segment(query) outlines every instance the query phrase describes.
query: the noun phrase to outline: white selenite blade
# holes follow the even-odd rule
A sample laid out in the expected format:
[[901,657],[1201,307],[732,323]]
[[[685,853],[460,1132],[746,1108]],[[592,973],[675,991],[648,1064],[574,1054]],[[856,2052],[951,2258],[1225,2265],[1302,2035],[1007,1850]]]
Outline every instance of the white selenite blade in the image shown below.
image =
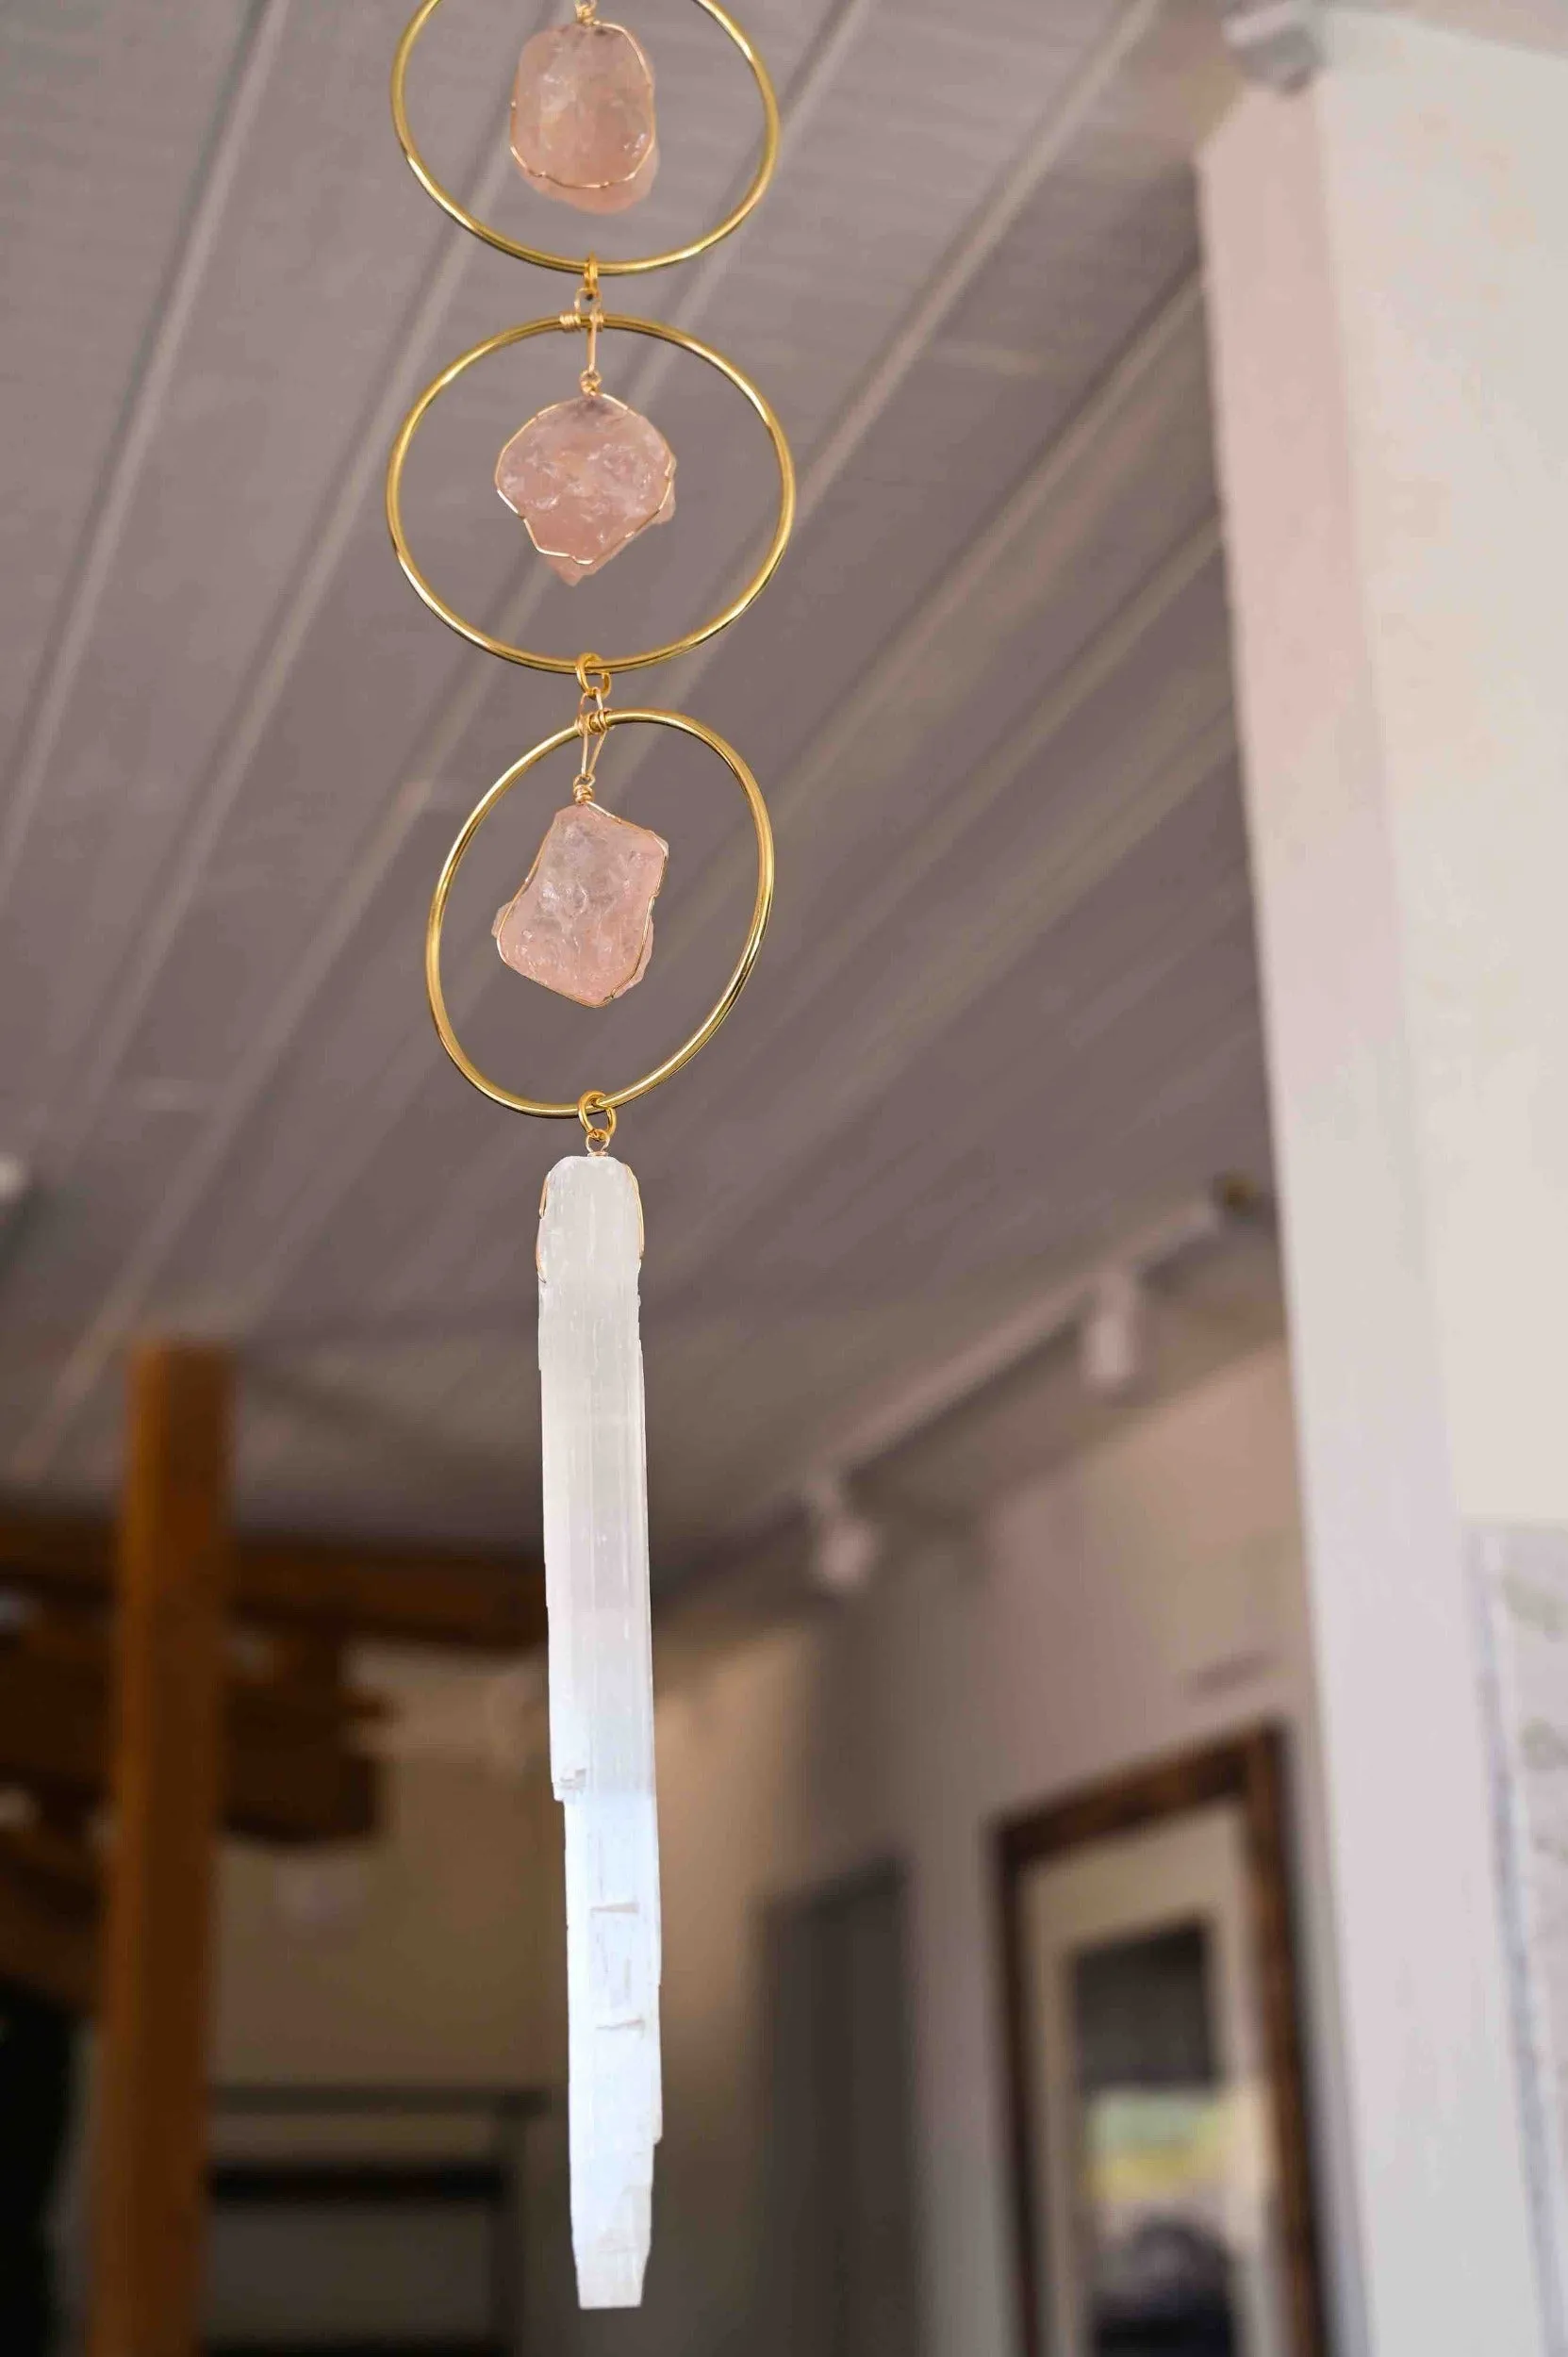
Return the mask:
[[544,1525],[549,1625],[551,1747],[553,1788],[565,1810],[571,2211],[580,2302],[585,2309],[639,2305],[650,2242],[653,2149],[662,2132],[659,1992],[661,1958],[643,1387],[638,1306],[643,1220],[635,1177],[618,1160],[583,1155],[563,1159],[549,1175],[541,1212],[538,1250]]

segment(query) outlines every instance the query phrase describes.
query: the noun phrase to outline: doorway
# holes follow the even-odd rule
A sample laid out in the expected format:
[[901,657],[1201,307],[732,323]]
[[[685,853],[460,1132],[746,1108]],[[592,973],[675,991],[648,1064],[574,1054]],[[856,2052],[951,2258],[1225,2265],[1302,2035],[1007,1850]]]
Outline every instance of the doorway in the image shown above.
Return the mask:
[[896,1864],[883,1864],[827,1888],[769,1905],[764,1922],[768,2087],[765,2254],[758,2342],[773,2357],[918,2357],[919,2336],[913,2157],[905,1875]]

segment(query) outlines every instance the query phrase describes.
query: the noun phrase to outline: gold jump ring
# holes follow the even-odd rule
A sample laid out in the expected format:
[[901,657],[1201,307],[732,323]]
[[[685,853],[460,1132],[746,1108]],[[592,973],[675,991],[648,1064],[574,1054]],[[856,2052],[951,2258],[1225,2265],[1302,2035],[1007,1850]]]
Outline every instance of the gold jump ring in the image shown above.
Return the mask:
[[[454,358],[421,390],[398,431],[389,459],[385,494],[386,518],[398,560],[418,595],[433,613],[470,643],[503,660],[536,669],[581,677],[578,657],[546,655],[497,638],[459,614],[434,586],[412,555],[402,517],[402,482],[408,455],[421,420],[439,395],[477,363],[510,346],[551,332],[571,332],[579,323],[569,315],[537,318],[492,336]],[[636,652],[592,658],[606,672],[638,669],[686,653],[720,632],[748,609],[777,570],[793,526],[797,500],[792,454],[776,413],[762,392],[726,357],[676,326],[629,316],[604,315],[601,329],[640,335],[682,349],[715,369],[744,396],[763,424],[773,449],[780,475],[779,507],[774,531],[756,571],[735,597],[700,627],[668,643]]]
[[591,1156],[600,1157],[606,1151],[613,1139],[617,1126],[617,1110],[601,1092],[589,1090],[584,1093],[578,1103],[577,1112],[585,1132],[586,1150]]
[[689,716],[658,709],[627,708],[604,714],[608,729],[637,723],[672,730],[706,745],[730,771],[745,797],[757,840],[757,877],[753,906],[742,949],[713,1008],[688,1038],[665,1061],[628,1085],[560,1101],[533,1099],[491,1080],[471,1062],[456,1037],[446,1004],[440,972],[441,939],[449,898],[459,869],[479,830],[513,787],[553,752],[579,738],[575,722],[555,732],[514,763],[487,791],[463,825],[444,862],[430,906],[425,941],[425,980],[431,1012],[444,1048],[462,1075],[487,1098],[511,1110],[543,1118],[579,1118],[590,1097],[600,1117],[646,1095],[687,1065],[726,1020],[755,963],[771,907],[774,885],[774,848],[767,806],[753,774],[739,754],[713,730]]
[[[724,31],[741,54],[755,80],[763,110],[763,148],[752,180],[735,206],[718,223],[689,242],[649,255],[623,259],[597,258],[597,270],[601,276],[633,275],[661,269],[699,256],[734,230],[757,205],[771,180],[779,153],[780,119],[776,95],[765,64],[748,36],[718,0],[696,0],[696,5]],[[469,210],[437,178],[417,144],[408,118],[405,91],[408,68],[416,44],[441,0],[422,0],[399,41],[392,71],[391,107],[397,138],[409,166],[424,190],[451,219],[495,250],[538,266],[582,276],[591,256],[566,256],[509,239]]]

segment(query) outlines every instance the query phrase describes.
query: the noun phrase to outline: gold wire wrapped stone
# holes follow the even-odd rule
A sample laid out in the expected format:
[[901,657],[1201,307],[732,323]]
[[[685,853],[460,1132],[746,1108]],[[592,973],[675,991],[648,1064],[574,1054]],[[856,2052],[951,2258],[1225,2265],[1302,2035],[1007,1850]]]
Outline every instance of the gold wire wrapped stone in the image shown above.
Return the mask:
[[605,215],[625,210],[647,197],[656,174],[658,160],[652,68],[639,43],[624,26],[594,20],[553,26],[532,38],[522,50],[513,93],[511,139],[512,157],[530,188],[587,213]]
[[652,946],[652,906],[664,880],[669,848],[663,838],[586,800],[557,811],[524,884],[498,913],[493,929],[501,956],[511,968],[580,1004],[600,1008],[633,988],[646,971]]
[[524,521],[536,549],[569,586],[603,568],[648,526],[668,521],[674,512],[675,455],[656,426],[626,404],[603,393],[585,393],[539,411],[506,443],[499,456],[495,480],[501,498]]

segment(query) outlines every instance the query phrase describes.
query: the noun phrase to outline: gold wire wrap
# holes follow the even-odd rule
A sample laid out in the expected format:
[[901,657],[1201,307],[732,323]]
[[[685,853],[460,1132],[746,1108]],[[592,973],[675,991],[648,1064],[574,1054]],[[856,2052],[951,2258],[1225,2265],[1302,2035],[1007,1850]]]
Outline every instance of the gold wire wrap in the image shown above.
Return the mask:
[[440,974],[440,948],[448,898],[461,865],[481,826],[516,784],[553,751],[579,738],[576,721],[537,744],[497,779],[470,814],[447,855],[431,902],[425,939],[425,986],[436,1029],[450,1058],[470,1083],[490,1100],[516,1112],[542,1118],[583,1118],[586,1109],[602,1115],[641,1097],[686,1066],[722,1025],[750,976],[767,923],[774,891],[774,847],[767,809],[756,780],[740,755],[717,733],[690,716],[658,709],[629,708],[603,713],[607,730],[637,723],[672,730],[704,743],[729,769],[745,797],[757,838],[757,884],[750,923],[738,959],[711,1012],[674,1053],[634,1082],[615,1090],[589,1090],[577,1098],[557,1101],[535,1099],[507,1089],[486,1076],[470,1060],[457,1039],[447,1008]]
[[[495,334],[456,357],[431,381],[417,398],[394,438],[386,483],[386,516],[393,545],[404,573],[426,606],[464,639],[501,659],[531,668],[561,674],[576,674],[577,658],[538,653],[497,638],[458,614],[431,584],[412,555],[403,523],[401,491],[405,464],[419,425],[437,397],[475,364],[510,346],[549,332],[574,332],[584,323],[575,314],[542,317]],[[793,458],[780,420],[767,398],[731,361],[681,328],[635,317],[606,314],[599,321],[600,330],[640,335],[678,347],[714,368],[747,399],[768,435],[780,471],[780,502],[775,529],[758,569],[742,590],[701,627],[663,645],[634,653],[596,657],[607,672],[638,669],[686,653],[720,632],[748,609],[775,572],[792,531],[796,505],[796,484]]]
[[[748,36],[718,0],[696,0],[696,5],[724,31],[742,55],[755,80],[763,110],[764,129],[762,152],[754,176],[738,203],[718,224],[691,241],[653,255],[623,259],[601,259],[597,267],[602,275],[635,275],[698,257],[735,229],[757,205],[771,180],[779,152],[780,120],[777,97],[763,60]],[[409,124],[405,92],[406,74],[415,46],[441,0],[422,0],[399,41],[392,70],[391,108],[396,134],[406,161],[427,194],[459,225],[494,249],[515,258],[553,270],[581,274],[586,258],[563,255],[512,239],[474,215],[441,183],[423,157]]]

